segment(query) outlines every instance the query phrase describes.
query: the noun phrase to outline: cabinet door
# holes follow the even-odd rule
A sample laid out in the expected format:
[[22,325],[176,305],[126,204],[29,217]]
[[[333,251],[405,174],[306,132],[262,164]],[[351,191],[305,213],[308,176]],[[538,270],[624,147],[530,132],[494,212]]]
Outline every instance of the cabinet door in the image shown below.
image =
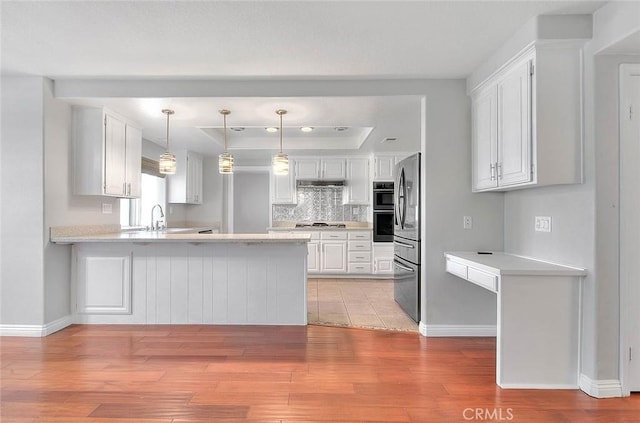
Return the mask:
[[123,196],[125,192],[125,122],[109,115],[105,116],[104,172],[104,195]]
[[321,271],[324,273],[346,273],[347,269],[346,254],[346,242],[330,241],[332,242],[321,242],[322,249],[321,254],[322,259],[321,262]]
[[393,173],[395,168],[395,156],[376,156],[374,160],[374,181],[393,181],[394,177]]
[[329,180],[344,180],[346,176],[345,167],[345,159],[323,159],[321,165],[321,178]]
[[497,172],[496,168],[497,158],[497,90],[494,84],[478,95],[473,101],[472,111],[473,115],[473,138],[472,142],[473,148],[473,191],[497,187]]
[[371,190],[371,186],[369,180],[369,159],[348,159],[347,164],[346,187],[345,191],[346,195],[346,204],[356,204],[369,205],[369,193]]
[[517,65],[503,78],[498,83],[498,164],[497,169],[499,185],[504,186],[529,182],[531,178],[531,84],[530,70],[531,61],[526,61]]
[[320,265],[319,242],[309,242],[307,245],[308,249],[307,268],[308,272],[319,273],[320,271]]
[[297,166],[297,161],[294,166],[290,164],[289,175],[274,175],[271,171],[270,176],[270,195],[272,204],[296,204],[297,202],[295,179],[297,174],[294,170]]
[[202,179],[203,165],[201,156],[192,152],[187,152],[187,160],[186,191],[187,203],[196,204],[202,204]]
[[320,160],[314,159],[297,159],[295,165],[295,173],[297,179],[319,179],[321,176],[320,164]]
[[78,252],[76,274],[76,312],[91,314],[131,314],[131,258],[130,254],[112,253],[104,253]]
[[129,197],[136,198],[140,198],[141,180],[141,149],[142,139],[141,130],[128,124],[126,127],[126,149],[125,158],[126,162],[125,171],[126,186],[127,190],[125,194]]

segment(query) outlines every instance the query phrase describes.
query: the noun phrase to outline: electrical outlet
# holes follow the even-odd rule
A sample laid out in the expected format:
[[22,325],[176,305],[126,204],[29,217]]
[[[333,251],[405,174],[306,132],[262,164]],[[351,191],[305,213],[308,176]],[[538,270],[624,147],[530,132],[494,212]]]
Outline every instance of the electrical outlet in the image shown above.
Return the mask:
[[542,232],[551,232],[551,226],[552,218],[549,216],[535,216],[535,231]]
[[112,204],[108,203],[102,203],[102,213],[105,214],[112,214]]
[[466,229],[472,229],[473,224],[472,217],[470,216],[463,216],[463,228]]

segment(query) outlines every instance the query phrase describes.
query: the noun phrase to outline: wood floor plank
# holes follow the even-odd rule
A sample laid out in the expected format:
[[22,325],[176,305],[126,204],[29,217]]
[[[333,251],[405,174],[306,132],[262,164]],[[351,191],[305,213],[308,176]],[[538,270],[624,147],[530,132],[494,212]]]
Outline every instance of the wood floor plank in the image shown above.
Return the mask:
[[45,338],[0,338],[0,421],[5,422],[125,423],[284,422],[292,423],[313,422],[465,422],[478,411],[486,421],[512,415],[514,422],[639,423],[640,395],[602,400],[592,398],[578,390],[502,390],[495,383],[495,338],[425,338],[415,333],[381,331],[323,326],[281,327],[276,326],[74,325]]

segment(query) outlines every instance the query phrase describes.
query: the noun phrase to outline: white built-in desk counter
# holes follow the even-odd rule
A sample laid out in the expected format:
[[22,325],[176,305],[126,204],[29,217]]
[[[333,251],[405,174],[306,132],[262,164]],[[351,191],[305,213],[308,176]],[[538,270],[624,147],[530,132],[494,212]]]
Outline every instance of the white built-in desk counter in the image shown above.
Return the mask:
[[258,324],[303,325],[307,323],[307,246],[310,236],[301,234],[211,234],[164,232],[120,232],[96,234],[57,234],[52,230],[52,242],[59,244],[72,244],[72,320],[77,323],[142,324]]
[[580,359],[581,280],[587,274],[584,269],[556,264],[530,258],[497,252],[490,254],[479,254],[475,252],[446,252],[446,271],[497,294],[497,325],[496,382],[500,387],[511,388],[577,389]]

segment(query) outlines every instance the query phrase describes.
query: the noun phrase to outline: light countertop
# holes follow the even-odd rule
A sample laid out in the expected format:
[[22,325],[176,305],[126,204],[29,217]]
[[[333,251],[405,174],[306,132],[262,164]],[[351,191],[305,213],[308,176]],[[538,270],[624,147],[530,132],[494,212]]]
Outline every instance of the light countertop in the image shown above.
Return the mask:
[[476,252],[445,252],[445,257],[469,266],[473,266],[490,273],[497,275],[535,275],[558,276],[585,276],[587,273],[585,269],[571,266],[562,265],[538,259],[501,252],[492,252],[492,254],[479,254]]
[[319,231],[371,231],[373,227],[369,224],[351,225],[347,224],[347,226],[343,228],[336,227],[318,226],[299,227],[295,227],[295,223],[291,225],[287,225],[273,226],[266,229],[269,231],[298,231],[302,232]]
[[109,233],[78,235],[51,235],[51,242],[62,244],[87,243],[131,242],[144,243],[174,243],[178,242],[199,243],[304,243],[310,241],[310,236],[306,234],[207,234],[189,232],[163,231],[152,232],[146,231],[125,231]]

